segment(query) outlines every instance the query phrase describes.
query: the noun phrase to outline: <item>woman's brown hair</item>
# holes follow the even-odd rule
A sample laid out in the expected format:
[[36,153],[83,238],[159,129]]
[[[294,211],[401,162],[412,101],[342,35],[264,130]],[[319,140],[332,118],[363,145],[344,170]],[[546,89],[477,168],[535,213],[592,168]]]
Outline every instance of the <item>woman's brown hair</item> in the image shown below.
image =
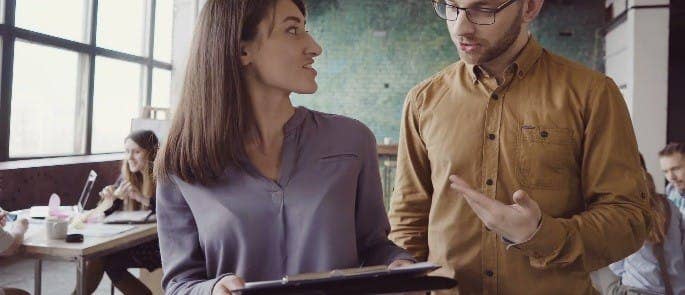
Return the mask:
[[[180,102],[175,113],[167,141],[156,162],[156,176],[160,179],[165,179],[170,175],[175,175],[185,182],[207,185],[217,180],[229,167],[245,171],[246,154],[244,137],[256,124],[248,93],[246,89],[241,61],[241,42],[252,41],[257,37],[258,26],[268,13],[272,14],[277,0],[208,0],[202,10],[195,30]],[[289,0],[297,5],[301,12],[306,15],[305,5],[302,0]]]
[[147,197],[151,197],[155,195],[156,183],[153,173],[153,166],[159,147],[159,141],[154,132],[148,130],[134,131],[126,137],[124,141],[131,140],[139,146],[145,151],[147,163],[146,168],[137,173],[132,173],[127,160],[122,161],[121,174],[125,180],[129,181],[131,185]]
[[664,196],[656,192],[656,187],[653,178],[650,173],[647,172],[645,162],[643,157],[640,153],[640,159],[648,189],[650,212],[651,210],[653,221],[653,225],[646,241],[656,244],[661,244],[665,240],[667,227],[669,220],[666,218],[668,210],[670,210]]

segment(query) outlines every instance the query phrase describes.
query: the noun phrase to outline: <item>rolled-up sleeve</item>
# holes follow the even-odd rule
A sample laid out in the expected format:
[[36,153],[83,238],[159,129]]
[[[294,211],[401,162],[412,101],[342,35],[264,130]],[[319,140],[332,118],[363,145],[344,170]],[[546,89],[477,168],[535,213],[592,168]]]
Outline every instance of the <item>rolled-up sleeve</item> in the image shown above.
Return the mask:
[[647,202],[648,191],[640,164],[635,136],[627,108],[624,100],[615,84],[608,77],[595,81],[585,112],[585,131],[582,149],[581,187],[587,210],[570,218],[553,218],[544,214],[540,229],[531,241],[512,248],[517,248],[530,258],[531,266],[537,268],[560,267],[569,267],[585,271],[592,271],[624,258],[638,250],[642,245],[650,229],[651,219]]
[[621,277],[625,273],[624,264],[624,260],[620,260],[609,265],[609,269],[617,276]]
[[170,177],[167,181],[160,181],[157,187],[157,210],[158,232],[163,271],[162,285],[166,294],[211,294],[213,286],[219,279],[227,274],[214,278],[208,278],[207,274],[205,258],[199,243],[197,227],[192,213],[184,197]]
[[382,199],[382,190],[378,162],[376,144],[375,138],[373,134],[368,128],[364,127],[365,133],[363,144],[363,149],[361,153],[362,167],[359,176],[357,189],[356,216],[357,245],[360,250],[359,255],[364,265],[372,265],[389,264],[396,260],[401,259],[414,261],[414,259],[411,255],[388,239],[388,234],[390,230],[387,214],[384,207]]
[[430,209],[432,190],[431,171],[426,148],[420,134],[417,101],[417,87],[408,94],[403,108],[403,112],[398,149],[396,178],[394,192],[391,200],[390,213],[391,231],[390,238],[400,246],[407,250],[417,259],[422,261],[427,259],[428,253],[427,235],[428,227],[428,217]]

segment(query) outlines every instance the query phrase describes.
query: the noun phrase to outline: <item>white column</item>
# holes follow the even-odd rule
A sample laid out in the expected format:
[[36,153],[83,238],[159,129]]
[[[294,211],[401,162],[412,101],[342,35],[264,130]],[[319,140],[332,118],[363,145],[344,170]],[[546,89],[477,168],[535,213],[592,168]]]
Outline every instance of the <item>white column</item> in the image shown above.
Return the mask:
[[171,98],[171,104],[173,110],[176,106],[180,98],[185,72],[187,61],[196,20],[202,5],[207,0],[174,0],[173,42],[172,59],[173,68],[172,75]]
[[[628,14],[628,24],[634,33],[633,46],[633,113],[632,117],[638,140],[639,146],[645,157],[649,172],[654,176],[658,191],[662,192],[664,176],[660,168],[658,158],[658,152],[667,142],[668,65],[669,45],[669,8],[649,8],[647,9],[631,9]],[[633,5],[669,5],[669,0],[657,1],[635,0]]]
[[606,74],[613,78],[622,90],[630,111],[640,150],[644,155],[648,170],[654,177],[658,191],[663,192],[664,175],[661,171],[658,160],[658,151],[665,146],[667,137],[668,66],[669,36],[669,7],[641,8],[639,6],[668,5],[669,0],[629,0],[627,8],[627,18],[625,22],[608,32],[605,40],[606,50]]

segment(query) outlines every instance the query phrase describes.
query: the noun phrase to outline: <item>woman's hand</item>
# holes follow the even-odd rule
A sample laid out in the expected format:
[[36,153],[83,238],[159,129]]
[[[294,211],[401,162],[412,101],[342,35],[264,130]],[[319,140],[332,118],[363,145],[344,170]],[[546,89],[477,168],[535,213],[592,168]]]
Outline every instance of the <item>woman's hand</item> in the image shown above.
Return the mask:
[[232,295],[231,290],[234,290],[242,288],[246,285],[243,279],[235,275],[229,275],[224,277],[215,284],[212,291],[212,295]]
[[115,189],[114,185],[108,185],[110,186],[106,186],[99,194],[100,196],[103,200],[112,201],[117,198],[115,194],[114,193]]
[[139,190],[134,187],[131,187],[129,191],[129,198],[133,199],[146,206],[149,206],[150,202],[149,198],[145,197]]
[[392,262],[388,267],[388,269],[394,269],[400,267],[409,265],[414,264],[414,262],[409,260],[406,260],[400,259]]
[[125,180],[115,189],[114,194],[118,199],[124,200],[129,198],[130,190],[132,186],[130,182]]

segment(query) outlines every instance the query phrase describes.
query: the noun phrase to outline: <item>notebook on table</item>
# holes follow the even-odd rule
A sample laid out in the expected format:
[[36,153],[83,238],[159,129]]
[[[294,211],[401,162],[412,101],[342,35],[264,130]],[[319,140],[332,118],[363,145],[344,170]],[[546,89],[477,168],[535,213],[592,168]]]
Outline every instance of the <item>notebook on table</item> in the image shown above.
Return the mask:
[[116,211],[111,214],[104,219],[102,223],[109,224],[137,224],[152,223],[156,222],[156,217],[152,210],[139,210],[137,211]]

